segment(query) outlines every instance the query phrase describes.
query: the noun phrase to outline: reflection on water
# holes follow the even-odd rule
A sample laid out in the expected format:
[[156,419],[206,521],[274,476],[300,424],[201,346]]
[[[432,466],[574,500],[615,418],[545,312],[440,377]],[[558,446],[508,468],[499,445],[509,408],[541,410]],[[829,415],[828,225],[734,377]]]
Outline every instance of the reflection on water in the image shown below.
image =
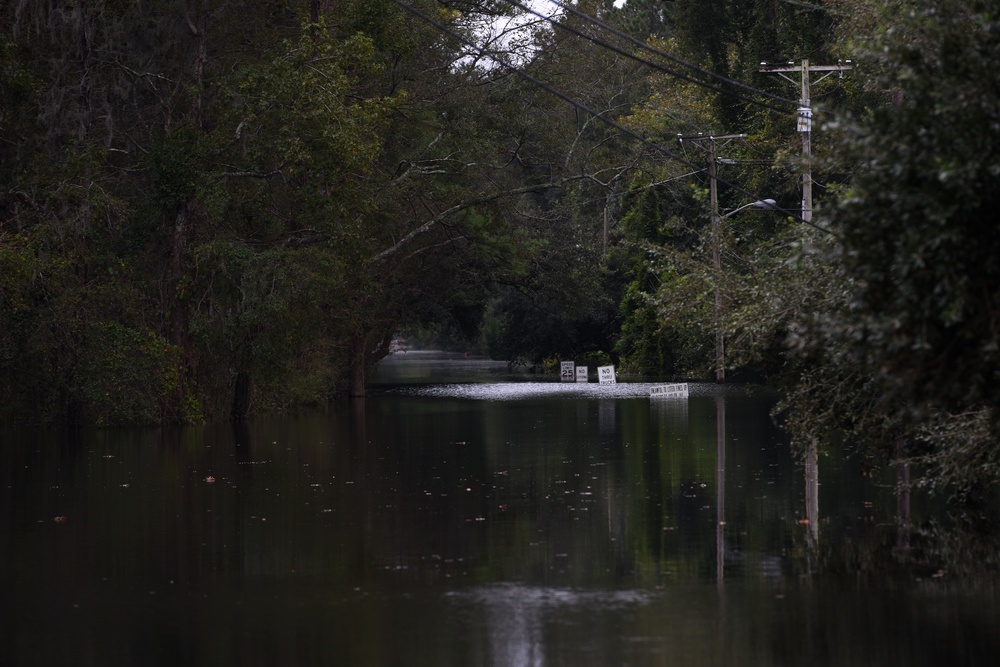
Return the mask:
[[805,504],[807,533],[810,550],[814,552],[818,549],[819,543],[820,518],[819,509],[819,479],[820,475],[818,453],[818,442],[814,439],[807,444],[803,462],[805,485]]
[[680,433],[688,433],[688,410],[689,400],[680,398],[656,398],[650,400],[650,412],[657,428],[662,429],[668,427],[675,429]]
[[620,613],[650,602],[652,596],[649,592],[633,590],[611,591],[590,591],[534,586],[512,583],[475,587],[447,595],[458,606],[484,613],[483,631],[488,635],[489,659],[483,663],[500,667],[541,667],[547,664],[545,653],[545,632],[548,624],[557,618],[590,613],[597,609],[604,613]]
[[[648,385],[623,383],[608,387],[538,382],[479,383],[389,385],[330,414],[259,420],[246,426],[67,433],[9,432],[3,436],[0,503],[0,664],[429,665],[730,665],[982,664],[996,655],[998,612],[996,579],[981,565],[997,559],[997,540],[985,541],[974,527],[906,533],[908,549],[900,550],[900,507],[916,529],[938,516],[916,497],[897,500],[894,469],[883,478],[864,476],[856,458],[829,455],[818,459],[823,492],[812,508],[802,466],[768,416],[774,397],[696,385],[689,399],[649,400]],[[822,541],[813,540],[812,527],[821,525]]]
[[[593,383],[568,383],[555,381],[543,382],[522,381],[507,383],[480,383],[458,384],[454,383],[437,385],[400,387],[389,390],[390,392],[417,396],[431,396],[441,398],[457,398],[481,401],[519,401],[544,398],[597,399],[646,398],[650,396],[651,383],[623,383],[604,385]],[[695,395],[707,393],[709,385],[692,385],[692,391]],[[679,400],[658,398],[654,403],[661,404],[668,404]]]
[[515,367],[505,362],[473,357],[464,353],[412,350],[397,352],[382,360],[375,371],[374,378],[375,383],[392,384],[399,384],[457,382],[461,383],[478,382],[489,382],[522,380],[532,376],[528,368],[522,367]]
[[725,503],[726,473],[726,423],[725,400],[724,396],[715,396],[716,412],[716,464],[717,468],[716,485],[716,571],[717,585],[722,588],[724,579],[725,561],[725,547],[724,528],[726,524]]

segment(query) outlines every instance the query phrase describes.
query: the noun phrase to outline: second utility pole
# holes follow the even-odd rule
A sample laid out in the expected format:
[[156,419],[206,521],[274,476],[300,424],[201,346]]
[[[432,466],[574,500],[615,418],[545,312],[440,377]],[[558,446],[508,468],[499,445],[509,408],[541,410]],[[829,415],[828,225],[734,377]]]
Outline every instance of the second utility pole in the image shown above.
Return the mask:
[[[682,142],[686,140],[697,142],[700,148],[707,152],[710,193],[710,207],[714,278],[715,288],[716,370],[716,382],[725,383],[725,347],[722,317],[722,298],[720,285],[721,275],[721,257],[720,218],[718,208],[718,193],[717,180],[718,160],[716,152],[716,140],[722,140],[745,139],[747,135],[743,134],[711,136],[699,135],[679,138]],[[707,146],[702,146],[700,142],[707,142]]]

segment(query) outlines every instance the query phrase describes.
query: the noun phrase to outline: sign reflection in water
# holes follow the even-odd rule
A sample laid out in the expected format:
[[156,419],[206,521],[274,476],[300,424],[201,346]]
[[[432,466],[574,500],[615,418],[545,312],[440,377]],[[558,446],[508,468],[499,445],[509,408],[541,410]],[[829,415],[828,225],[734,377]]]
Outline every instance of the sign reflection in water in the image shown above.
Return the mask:
[[[687,401],[651,401],[649,385],[541,382],[474,383],[392,386],[328,414],[259,420],[236,432],[226,425],[183,429],[4,434],[0,504],[0,664],[425,665],[579,665],[972,664],[996,657],[998,617],[995,580],[981,577],[972,585],[898,567],[894,481],[862,476],[857,457],[824,457],[823,545],[809,545],[803,472],[768,413],[774,397],[695,385]],[[915,501],[907,506],[916,524],[924,511]]]

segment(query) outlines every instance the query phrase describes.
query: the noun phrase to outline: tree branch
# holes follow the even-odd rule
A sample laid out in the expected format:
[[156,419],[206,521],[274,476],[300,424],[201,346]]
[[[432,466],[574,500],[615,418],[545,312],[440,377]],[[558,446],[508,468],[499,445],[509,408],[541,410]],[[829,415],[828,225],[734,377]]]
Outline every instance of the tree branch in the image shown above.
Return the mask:
[[493,193],[459,203],[443,211],[411,231],[404,236],[392,246],[369,258],[372,263],[383,261],[394,255],[420,235],[425,234],[436,226],[455,214],[473,207],[505,198],[538,191],[563,187],[570,182],[590,178],[586,175],[564,178],[556,182],[522,187]]
[[267,179],[280,174],[284,165],[281,167],[268,173],[252,171],[238,171],[220,172],[214,175],[218,178],[252,178]]

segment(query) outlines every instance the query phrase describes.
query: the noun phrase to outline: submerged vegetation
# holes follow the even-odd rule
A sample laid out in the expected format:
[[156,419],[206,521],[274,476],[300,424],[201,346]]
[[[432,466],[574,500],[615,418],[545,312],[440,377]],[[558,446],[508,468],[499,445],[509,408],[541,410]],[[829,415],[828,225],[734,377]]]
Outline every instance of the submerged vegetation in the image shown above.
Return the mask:
[[[338,394],[363,395],[368,371],[400,331],[412,331],[499,357],[539,362],[562,355],[610,358],[624,370],[660,376],[712,377],[723,364],[727,378],[762,380],[785,390],[783,421],[800,444],[845,436],[878,458],[913,457],[930,485],[979,492],[997,481],[1000,389],[1000,238],[991,226],[998,195],[1000,3],[994,0],[628,1],[577,0],[557,13],[558,27],[536,17],[514,35],[482,27],[524,9],[504,0],[279,0],[251,3],[98,0],[87,4],[14,1],[0,5],[0,409],[6,421],[106,424],[190,421],[324,404]],[[796,123],[800,75],[761,72],[761,62],[804,62],[823,65],[853,61],[851,68],[812,81],[812,151],[805,155]],[[800,206],[804,171],[815,183],[813,210],[805,217]],[[747,206],[768,197],[775,207]]]

